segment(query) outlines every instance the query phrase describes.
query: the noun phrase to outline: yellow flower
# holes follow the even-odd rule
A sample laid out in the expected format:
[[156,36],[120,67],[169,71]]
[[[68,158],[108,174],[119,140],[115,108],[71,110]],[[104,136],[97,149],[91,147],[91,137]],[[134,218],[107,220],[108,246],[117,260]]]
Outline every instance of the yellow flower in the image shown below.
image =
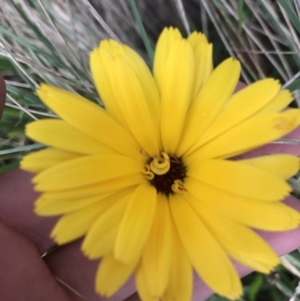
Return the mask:
[[243,294],[240,281],[229,257],[255,270],[267,273],[279,263],[277,255],[252,228],[273,231],[294,229],[299,223],[299,214],[281,202],[292,191],[285,180],[297,172],[299,165],[298,157],[282,154],[233,161],[228,159],[282,137],[300,124],[300,109],[291,109],[279,112],[289,104],[292,98],[290,92],[282,90],[278,81],[271,79],[261,80],[233,94],[240,75],[240,63],[232,58],[227,59],[216,68],[212,69],[212,46],[202,34],[195,32],[184,40],[177,29],[170,28],[163,31],[156,47],[153,75],[139,55],[128,47],[111,40],[102,42],[91,54],[90,65],[96,87],[105,105],[105,109],[76,94],[44,84],[36,91],[42,101],[61,118],[37,121],[27,125],[27,136],[51,147],[23,158],[22,169],[37,173],[33,180],[36,190],[42,193],[35,205],[36,214],[47,216],[62,215],[51,235],[58,244],[64,244],[85,235],[81,250],[91,259],[102,258],[97,274],[96,289],[101,295],[112,296],[133,273],[141,300],[187,301],[191,299],[193,270],[218,294],[234,299]]

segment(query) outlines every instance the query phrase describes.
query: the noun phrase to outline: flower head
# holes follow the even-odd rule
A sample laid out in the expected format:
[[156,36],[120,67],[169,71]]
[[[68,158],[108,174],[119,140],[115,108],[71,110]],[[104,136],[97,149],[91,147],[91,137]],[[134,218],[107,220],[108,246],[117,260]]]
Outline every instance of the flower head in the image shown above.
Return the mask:
[[51,234],[59,245],[84,236],[82,251],[91,259],[102,258],[97,274],[96,289],[101,295],[112,296],[133,273],[141,300],[191,300],[193,268],[216,293],[234,299],[242,294],[240,281],[230,257],[253,269],[267,273],[277,265],[279,260],[276,254],[252,228],[273,231],[294,229],[299,223],[299,214],[281,202],[292,191],[285,180],[298,172],[299,162],[297,157],[284,154],[237,160],[230,159],[281,137],[296,128],[300,122],[300,109],[291,109],[280,112],[292,99],[290,92],[282,90],[277,80],[263,79],[234,94],[240,73],[240,63],[230,57],[213,70],[212,63],[212,46],[202,34],[194,32],[185,40],[176,29],[171,28],[163,30],[156,47],[153,75],[139,55],[128,47],[111,40],[102,42],[91,54],[91,69],[95,84],[105,109],[76,94],[44,84],[37,91],[41,100],[61,118],[34,122],[27,126],[27,136],[51,147],[24,157],[21,168],[37,173],[33,180],[36,190],[42,193],[34,206],[38,215],[62,215]]

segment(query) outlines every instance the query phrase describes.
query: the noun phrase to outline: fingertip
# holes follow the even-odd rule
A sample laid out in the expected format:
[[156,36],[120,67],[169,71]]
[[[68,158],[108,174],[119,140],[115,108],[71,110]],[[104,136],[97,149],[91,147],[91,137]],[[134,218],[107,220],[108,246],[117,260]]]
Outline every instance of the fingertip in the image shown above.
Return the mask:
[[49,301],[53,300],[68,301],[72,301],[71,296],[68,291],[57,282],[45,263],[40,257],[38,251],[33,243],[16,230],[6,225],[0,221],[0,267],[0,282],[1,300],[14,300]]
[[235,92],[239,92],[237,91],[241,90],[247,86],[246,84],[242,82],[238,82],[238,83],[235,89]]
[[31,181],[32,175],[24,171],[17,169],[15,169],[0,176],[0,220],[21,232],[35,244],[41,254],[42,254],[51,247],[54,243],[49,234],[54,225],[57,221],[58,217],[46,217],[48,218],[37,216],[34,212],[34,201],[40,196],[33,189]]

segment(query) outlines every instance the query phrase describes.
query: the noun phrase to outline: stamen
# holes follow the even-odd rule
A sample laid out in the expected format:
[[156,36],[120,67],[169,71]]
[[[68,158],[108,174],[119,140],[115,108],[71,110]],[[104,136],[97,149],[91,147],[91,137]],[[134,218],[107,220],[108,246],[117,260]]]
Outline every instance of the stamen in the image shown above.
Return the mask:
[[[171,154],[167,154],[166,152],[161,152],[159,156],[155,157],[149,157],[149,158],[145,165],[145,171],[143,171],[143,174],[148,181],[156,188],[157,193],[162,193],[168,197],[175,193],[179,194],[183,194],[185,190],[183,185],[183,181],[186,176],[186,172],[187,170],[181,157],[177,157]],[[145,151],[141,150],[141,153],[145,155]]]
[[161,175],[165,174],[169,171],[170,167],[170,161],[168,153],[162,152],[160,157],[155,157],[150,163],[150,167],[151,171],[157,175]]
[[184,186],[182,181],[178,179],[177,179],[175,180],[174,181],[174,182],[171,187],[173,191],[174,192],[181,195],[184,194],[184,193],[186,190]]
[[150,166],[151,165],[147,164],[145,166],[145,171],[142,173],[144,174],[146,179],[151,180],[153,180],[155,176],[153,172],[151,171]]

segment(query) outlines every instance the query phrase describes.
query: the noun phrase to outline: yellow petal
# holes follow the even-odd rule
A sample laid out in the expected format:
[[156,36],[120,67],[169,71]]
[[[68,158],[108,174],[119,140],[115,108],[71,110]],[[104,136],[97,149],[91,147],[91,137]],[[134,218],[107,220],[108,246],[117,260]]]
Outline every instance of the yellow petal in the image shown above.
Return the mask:
[[[159,143],[160,141],[158,124],[154,122],[156,118],[151,113],[148,104],[151,101],[144,92],[139,79],[135,73],[134,70],[127,60],[119,56],[113,56],[109,61],[109,68],[108,72],[110,77],[114,79],[114,89],[117,94],[116,99],[119,106],[122,110],[122,113],[127,124],[132,134],[136,139],[143,150],[151,156],[159,154],[160,147]],[[138,74],[139,77],[146,74]],[[158,112],[155,112],[157,117]],[[144,82],[148,80],[145,78]]]
[[201,218],[209,230],[214,236],[218,242],[222,245],[228,254],[233,258],[239,261],[243,264],[253,269],[256,269],[261,272],[265,273],[269,273],[275,266],[279,264],[279,259],[275,252],[271,248],[261,237],[252,230],[241,224],[237,223],[210,209],[206,205],[198,206],[192,206],[199,201],[187,193],[183,197],[187,200]]
[[111,204],[106,202],[97,202],[97,203],[90,205],[70,213],[63,215],[56,224],[51,233],[51,237],[59,244],[63,244],[79,238],[87,233],[87,232],[97,219],[100,214],[101,214],[111,206]]
[[161,34],[157,42],[156,46],[153,71],[156,82],[159,89],[161,91],[163,84],[165,69],[165,65],[171,49],[173,48],[176,41],[181,39],[181,35],[178,29],[170,27],[171,28],[165,28]]
[[240,65],[238,61],[229,58],[220,64],[211,74],[204,84],[188,112],[181,142],[177,151],[178,156],[180,156],[187,152],[205,131],[209,126],[218,116],[230,98],[237,84],[240,74]]
[[135,261],[125,264],[115,259],[112,254],[104,256],[101,262],[96,275],[96,291],[100,294],[106,297],[112,296],[127,280],[134,270],[137,264],[137,261]]
[[116,259],[126,263],[134,261],[135,259],[139,257],[150,232],[152,226],[156,204],[156,189],[148,183],[143,183],[137,187],[132,195],[123,217],[121,223],[114,249],[114,255]]
[[152,74],[145,62],[140,56],[139,54],[129,47],[123,45],[126,56],[124,57],[130,64],[133,69],[135,74],[139,81],[143,90],[144,94],[147,98],[147,104],[156,124],[158,125],[160,121],[160,98],[157,86]]
[[92,197],[93,196],[110,192],[115,192],[128,187],[132,186],[137,185],[145,181],[145,177],[141,174],[135,174],[128,176],[122,177],[112,180],[94,184],[83,187],[77,188],[73,188],[69,190],[62,191],[48,192],[43,193],[43,198],[51,200],[56,200],[60,201],[77,199],[82,198]]
[[142,264],[139,264],[137,269],[135,273],[135,282],[139,296],[140,296],[141,300],[146,301],[159,301],[160,299],[159,297],[153,296],[151,295],[147,285],[147,282],[145,276],[144,270]]
[[283,112],[265,115],[261,115],[249,119],[243,122],[208,142],[197,150],[197,156],[213,158],[218,157],[226,158],[237,155],[249,150],[263,145],[269,142],[277,139],[287,134],[297,127],[300,123],[300,110],[296,109],[292,109]]
[[252,270],[267,274],[271,273],[278,263],[275,265],[271,265],[267,263],[256,260],[249,256],[242,254],[239,252],[237,252],[234,250],[227,249],[227,252],[231,258],[245,266],[250,268]]
[[26,126],[26,135],[32,139],[41,143],[54,147],[61,149],[78,153],[87,154],[110,154],[115,153],[113,150],[103,145],[96,140],[88,136],[82,132],[71,126],[63,120],[49,119],[45,119],[43,120],[35,121]]
[[195,63],[195,74],[193,88],[193,92],[192,94],[194,99],[199,92],[201,88],[204,83],[209,77],[212,72],[213,68],[212,57],[212,48],[213,48],[212,44],[204,43],[203,43],[197,47],[194,51]]
[[238,196],[212,187],[195,180],[188,178],[184,184],[187,191],[197,198],[198,202],[197,203],[200,211],[203,204],[233,220],[246,225],[259,229],[271,231],[282,231],[296,228],[299,224],[300,218],[300,214],[293,209],[279,202],[266,202]]
[[103,182],[139,173],[143,171],[143,165],[139,162],[124,156],[118,155],[97,155],[91,156],[83,157],[66,162],[48,169],[34,177],[32,181],[36,184],[35,189],[39,191],[55,191],[79,187],[84,187],[99,182]]
[[174,153],[178,145],[183,128],[187,111],[191,100],[191,97],[194,74],[194,58],[191,45],[186,41],[182,39],[175,42],[172,49],[169,52],[165,65],[165,69],[163,75],[163,80],[161,90],[161,129],[162,141],[165,152],[170,153]]
[[105,202],[111,202],[111,207],[106,210],[95,222],[91,228],[88,232],[83,242],[82,246],[82,250],[89,259],[95,259],[107,254],[113,251],[113,247],[115,242],[121,220],[123,216],[130,197],[134,190],[134,188],[130,188],[128,189],[122,190],[105,200]]
[[192,267],[187,256],[184,251],[180,241],[174,224],[173,223],[172,249],[170,254],[171,260],[170,276],[169,277],[168,285],[162,299],[164,301],[190,301],[192,297],[193,276]]
[[[94,67],[97,78],[100,94],[103,89],[103,98],[107,95],[105,103],[111,113],[120,123],[128,128],[128,125],[134,122],[138,116],[142,116],[139,118],[149,121],[149,127],[151,127],[151,123],[155,122],[151,129],[158,133],[159,126],[159,109],[160,103],[158,91],[153,77],[149,69],[144,61],[136,52],[126,45],[120,44],[112,40],[106,40],[101,42],[98,50],[94,50],[94,54],[95,60],[99,60],[100,67],[96,66]],[[121,80],[121,86],[125,87],[125,93],[130,92],[130,105],[128,108],[128,102],[125,104],[123,98],[127,99],[127,96],[122,93],[118,87],[120,83],[119,80]],[[134,117],[133,119],[123,110],[127,108],[131,110],[138,110],[142,109],[142,113],[151,116],[149,120],[149,116],[143,116],[139,113],[133,113]],[[123,69],[123,76],[115,66],[117,61],[121,61]],[[133,95],[137,96],[138,101],[134,104],[132,99]],[[130,83],[136,86],[132,88],[128,87]],[[133,126],[134,133],[137,129]],[[145,112],[146,108],[150,112]],[[141,100],[147,101],[142,103]],[[138,91],[136,88],[138,85]]]
[[34,207],[34,211],[39,215],[43,215],[47,216],[58,215],[66,213],[83,208],[87,206],[107,198],[108,196],[112,194],[112,192],[110,192],[86,198],[81,198],[70,200],[64,200],[46,199],[42,196],[35,202]]
[[280,200],[287,196],[291,190],[290,186],[282,179],[276,175],[264,170],[248,164],[242,164],[238,161],[233,161],[213,159],[204,159],[202,160],[196,160],[189,163],[188,166],[187,176],[195,179],[209,185],[228,192],[249,198],[253,198],[261,200]]
[[257,114],[267,114],[281,111],[282,110],[288,106],[292,101],[293,100],[293,96],[291,92],[288,90],[281,90],[269,103],[260,110],[259,111]]
[[25,156],[22,160],[20,164],[20,167],[24,170],[25,170],[36,173],[40,172],[53,166],[70,160],[75,159],[80,157],[80,154],[75,153],[62,150],[53,148],[48,148]]
[[97,105],[78,95],[55,87],[44,84],[37,90],[37,94],[44,103],[64,120],[72,126],[98,141],[102,144],[114,150],[119,153],[129,155],[140,159],[140,148],[131,135],[114,120],[108,115],[106,111]]
[[207,229],[203,223],[186,201],[179,196],[175,195],[170,201],[171,210],[180,239],[193,267],[207,285],[217,293],[223,296],[229,296],[236,300],[242,293],[242,287],[238,275],[228,257],[223,249]]
[[195,59],[195,75],[193,89],[193,98],[197,95],[202,85],[209,76],[213,70],[212,53],[212,44],[209,44],[205,35],[199,32],[193,32],[186,40],[192,45]]
[[111,39],[107,40],[104,40],[100,41],[100,45],[98,49],[107,51],[108,53],[112,53],[117,51],[121,52],[122,48],[126,45],[121,44],[115,40]]
[[113,80],[109,76],[108,65],[108,61],[105,56],[108,48],[110,49],[114,47],[115,44],[119,45],[118,43],[112,40],[104,40],[100,42],[100,47],[93,50],[90,55],[90,68],[91,72],[97,91],[101,98],[109,115],[113,117],[117,121],[124,126],[125,125],[125,121],[120,108],[119,108],[114,91],[114,84]]
[[195,51],[199,45],[203,44],[204,43],[208,43],[207,40],[206,36],[202,33],[195,31],[188,36],[187,40],[192,46],[194,50]]
[[219,116],[214,122],[207,130],[197,143],[197,148],[201,145],[229,129],[255,114],[273,100],[280,88],[279,82],[273,79],[263,79],[252,84],[239,91],[232,96],[229,101],[227,105]]
[[271,155],[248,159],[243,160],[239,160],[238,162],[256,167],[267,171],[284,179],[288,179],[294,175],[299,171],[299,160],[296,156],[284,154],[277,154],[275,155]]
[[170,271],[171,238],[171,224],[168,200],[164,195],[158,193],[156,210],[151,231],[144,248],[142,257],[145,276],[146,277],[147,285],[152,296],[161,297],[167,285],[169,277]]

